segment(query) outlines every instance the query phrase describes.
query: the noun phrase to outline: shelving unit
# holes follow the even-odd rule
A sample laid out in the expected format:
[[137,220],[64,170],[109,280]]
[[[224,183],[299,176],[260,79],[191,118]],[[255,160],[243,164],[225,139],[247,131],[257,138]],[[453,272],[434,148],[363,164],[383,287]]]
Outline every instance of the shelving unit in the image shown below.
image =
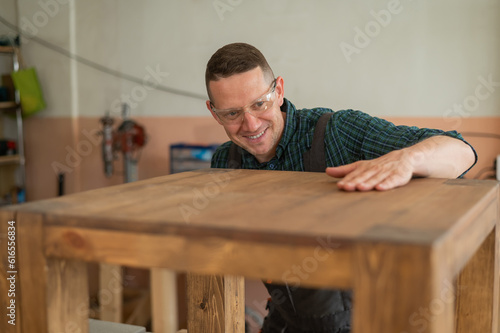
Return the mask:
[[[5,204],[3,200],[4,196],[10,192],[13,186],[17,186],[24,190],[25,190],[25,178],[26,180],[24,145],[23,120],[21,107],[19,101],[20,101],[18,92],[14,90],[14,100],[12,101],[0,102],[0,117],[4,117],[9,115],[15,117],[16,121],[17,137],[16,147],[17,151],[17,155],[10,155],[0,156],[0,205]],[[0,46],[0,55],[6,55],[11,57],[14,72],[15,71],[19,70],[19,60],[15,48],[8,46]],[[17,196],[12,196],[12,203],[17,202]],[[16,171],[18,176],[16,180]],[[0,133],[4,129],[0,129]]]
[[206,145],[201,144],[175,143],[170,146],[170,173],[175,173],[205,168],[210,168],[212,156],[219,144]]

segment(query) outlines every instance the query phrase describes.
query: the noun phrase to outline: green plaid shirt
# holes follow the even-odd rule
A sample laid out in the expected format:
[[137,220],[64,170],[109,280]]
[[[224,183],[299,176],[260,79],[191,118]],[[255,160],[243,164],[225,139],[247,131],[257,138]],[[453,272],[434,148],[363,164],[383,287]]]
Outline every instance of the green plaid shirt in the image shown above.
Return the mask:
[[[395,150],[401,149],[415,144],[427,138],[437,135],[444,135],[456,138],[465,142],[460,134],[455,131],[445,132],[441,130],[402,126],[397,126],[385,120],[370,116],[360,111],[350,110],[342,110],[334,113],[327,124],[325,135],[325,149],[327,166],[338,166],[352,163],[356,161],[374,159]],[[326,108],[318,108],[297,110],[293,104],[285,99],[280,111],[287,113],[284,132],[276,150],[276,154],[269,162],[261,163],[251,154],[243,149],[242,163],[241,168],[246,169],[275,170],[304,171],[303,158],[303,153],[311,148],[315,126],[321,114],[334,111]],[[229,148],[232,142],[228,141],[217,148],[210,163],[212,168],[228,168],[228,156]]]

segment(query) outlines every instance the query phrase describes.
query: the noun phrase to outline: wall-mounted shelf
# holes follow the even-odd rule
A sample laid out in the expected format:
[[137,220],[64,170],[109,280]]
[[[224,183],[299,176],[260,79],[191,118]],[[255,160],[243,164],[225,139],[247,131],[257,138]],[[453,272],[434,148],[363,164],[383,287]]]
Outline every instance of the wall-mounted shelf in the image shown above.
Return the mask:
[[[17,141],[16,145],[17,151],[17,155],[8,155],[0,156],[0,205],[11,203],[22,202],[24,199],[25,185],[26,179],[24,147],[23,120],[21,106],[19,102],[19,93],[16,90],[11,97],[16,100],[0,102],[0,118],[4,115],[14,116],[17,129]],[[0,46],[0,54],[5,54],[12,58],[13,71],[19,70],[19,61],[18,57],[19,53],[14,46]],[[21,190],[16,196],[13,191]],[[0,136],[2,133],[3,128],[0,128]],[[9,196],[11,199],[4,199]]]
[[0,156],[0,165],[19,164],[21,159],[19,155],[8,155],[4,156]]
[[15,52],[15,51],[14,47],[10,46],[0,46],[0,53],[7,53],[14,54]]
[[170,146],[170,173],[175,173],[205,168],[209,168],[211,164],[211,158],[213,154],[218,146],[218,144],[214,144],[210,145],[202,144],[177,143]]
[[19,105],[19,104],[13,101],[8,101],[6,102],[0,102],[0,110],[15,110]]

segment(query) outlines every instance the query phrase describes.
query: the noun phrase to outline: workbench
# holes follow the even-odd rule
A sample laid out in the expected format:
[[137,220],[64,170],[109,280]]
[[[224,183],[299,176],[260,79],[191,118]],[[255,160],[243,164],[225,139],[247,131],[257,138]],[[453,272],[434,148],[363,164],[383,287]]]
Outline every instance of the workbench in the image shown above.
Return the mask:
[[[0,209],[2,274],[0,283],[3,312],[11,299],[8,295],[10,276],[15,276],[16,326],[8,324],[2,311],[1,332],[67,332],[86,331],[88,314],[87,261],[135,267],[168,269],[188,273],[188,332],[244,332],[244,277],[288,282],[291,286],[353,289],[353,333],[498,333],[499,297],[499,208],[498,185],[496,181],[453,179],[413,179],[407,186],[383,192],[343,192],[336,187],[337,180],[322,173],[216,169],[206,169],[160,177]],[[9,269],[6,236],[14,229],[16,242],[15,265]]]

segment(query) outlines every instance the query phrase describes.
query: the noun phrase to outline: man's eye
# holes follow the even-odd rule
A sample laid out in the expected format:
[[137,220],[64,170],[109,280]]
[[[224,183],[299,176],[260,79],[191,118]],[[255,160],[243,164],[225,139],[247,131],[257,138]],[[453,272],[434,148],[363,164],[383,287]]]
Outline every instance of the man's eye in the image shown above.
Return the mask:
[[223,117],[230,119],[235,119],[237,116],[238,118],[239,112],[236,110],[232,111],[228,111],[223,114]]
[[265,102],[263,101],[259,101],[253,104],[253,109],[256,110],[260,110],[264,108],[265,106]]

